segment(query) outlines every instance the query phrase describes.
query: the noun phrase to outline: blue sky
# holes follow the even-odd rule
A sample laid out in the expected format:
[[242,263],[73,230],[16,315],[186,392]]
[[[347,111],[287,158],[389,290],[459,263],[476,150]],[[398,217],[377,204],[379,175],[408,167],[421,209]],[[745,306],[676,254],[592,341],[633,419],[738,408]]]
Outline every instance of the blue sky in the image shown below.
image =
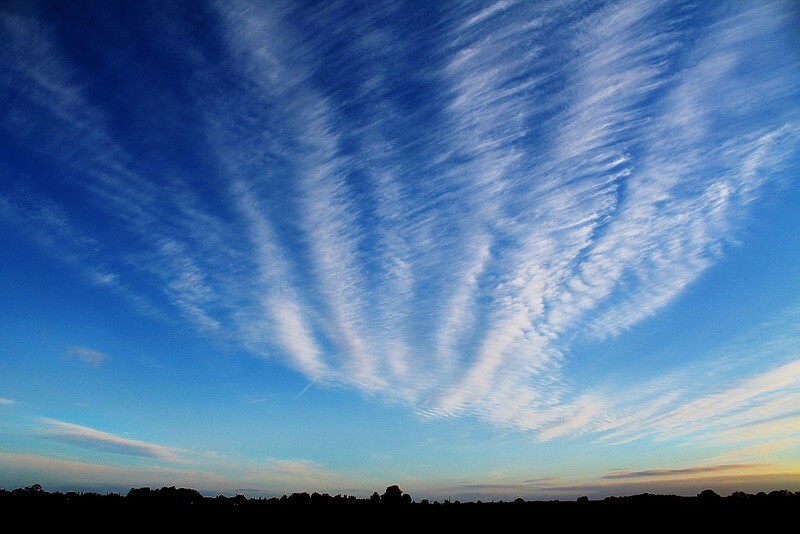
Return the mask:
[[3,3],[0,20],[0,487],[41,484],[52,489],[123,489],[136,485],[186,485],[213,493],[269,495],[301,490],[366,494],[396,482],[417,497],[542,498],[661,491],[800,489],[800,202],[798,143],[800,128],[800,11],[790,2],[500,2],[379,2]]

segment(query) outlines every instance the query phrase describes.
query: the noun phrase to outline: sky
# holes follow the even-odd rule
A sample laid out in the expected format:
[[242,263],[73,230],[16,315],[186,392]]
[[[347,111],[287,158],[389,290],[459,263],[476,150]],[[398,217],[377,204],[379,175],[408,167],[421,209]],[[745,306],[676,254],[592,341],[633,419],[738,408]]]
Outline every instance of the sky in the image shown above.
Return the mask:
[[447,2],[361,1],[275,2],[1,2],[0,21],[0,488],[41,484],[48,490],[126,491],[133,486],[187,485],[208,494],[271,496],[302,490],[366,495],[396,483],[416,498],[494,499],[599,497],[644,492],[693,494],[708,487],[720,492],[800,489],[800,9],[793,1],[531,1]]

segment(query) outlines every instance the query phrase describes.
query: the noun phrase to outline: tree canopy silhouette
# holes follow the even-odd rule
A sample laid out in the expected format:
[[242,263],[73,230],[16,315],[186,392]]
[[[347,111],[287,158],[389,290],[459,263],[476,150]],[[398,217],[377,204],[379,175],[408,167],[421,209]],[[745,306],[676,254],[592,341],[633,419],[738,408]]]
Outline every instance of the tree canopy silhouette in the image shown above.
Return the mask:
[[154,489],[148,487],[132,488],[124,496],[116,493],[101,494],[90,492],[48,493],[38,484],[9,491],[0,489],[0,508],[5,520],[37,518],[37,526],[48,518],[59,519],[59,526],[72,522],[82,527],[86,521],[95,521],[95,525],[105,529],[121,520],[152,529],[154,518],[174,522],[176,529],[186,530],[187,526],[209,529],[213,524],[230,531],[232,526],[262,528],[266,520],[295,521],[304,528],[337,524],[350,528],[355,524],[376,526],[385,517],[397,528],[415,528],[422,524],[457,528],[515,528],[526,522],[538,528],[553,525],[563,528],[595,528],[601,523],[619,529],[647,530],[656,520],[660,526],[675,528],[700,527],[718,530],[723,527],[741,530],[748,525],[755,531],[770,531],[770,520],[776,527],[795,518],[800,505],[800,493],[785,490],[754,494],[737,492],[726,498],[708,489],[693,497],[647,494],[591,500],[584,496],[572,501],[526,501],[521,498],[506,502],[421,501],[417,503],[397,485],[389,485],[381,496],[376,491],[369,498],[304,492],[270,498],[248,498],[243,495],[206,497],[196,490],[171,486]]

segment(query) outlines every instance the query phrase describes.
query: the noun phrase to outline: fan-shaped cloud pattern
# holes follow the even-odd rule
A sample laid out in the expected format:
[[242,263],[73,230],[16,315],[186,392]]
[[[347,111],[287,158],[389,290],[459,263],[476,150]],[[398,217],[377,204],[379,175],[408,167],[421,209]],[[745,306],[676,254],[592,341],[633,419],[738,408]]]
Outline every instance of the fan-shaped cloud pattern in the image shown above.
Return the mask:
[[[201,42],[190,19],[160,12],[150,43],[174,63],[181,79],[146,82],[151,56],[110,62],[115,49],[97,53],[103,69],[131,69],[114,102],[134,119],[121,131],[104,97],[59,42],[59,26],[12,9],[2,13],[2,80],[4,132],[61,170],[60,191],[5,166],[0,212],[96,283],[125,295],[143,312],[184,322],[265,357],[278,358],[318,383],[344,385],[408,405],[429,416],[471,413],[500,424],[535,430],[541,439],[577,432],[619,428],[617,422],[597,423],[610,401],[596,392],[570,391],[561,376],[572,340],[614,337],[665,308],[733,244],[750,205],[775,181],[797,141],[797,60],[791,16],[781,3],[757,2],[714,7],[689,2],[500,2],[494,4],[448,3],[439,7],[390,2],[329,2],[306,8],[279,2],[213,3],[197,11],[215,33]],[[65,206],[58,198],[68,194],[82,202]]]

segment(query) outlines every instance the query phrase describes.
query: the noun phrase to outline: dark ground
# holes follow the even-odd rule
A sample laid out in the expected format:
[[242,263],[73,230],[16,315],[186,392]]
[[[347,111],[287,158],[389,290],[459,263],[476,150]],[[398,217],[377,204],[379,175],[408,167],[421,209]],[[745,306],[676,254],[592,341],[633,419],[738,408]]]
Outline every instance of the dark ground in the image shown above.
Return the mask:
[[[695,497],[645,494],[596,500],[559,501],[467,502],[414,502],[396,486],[390,486],[381,497],[376,493],[369,499],[338,495],[298,493],[273,499],[248,499],[241,495],[234,497],[205,497],[195,490],[171,487],[152,490],[148,488],[131,489],[127,495],[45,491],[37,485],[12,491],[0,490],[0,516],[6,532],[53,527],[78,526],[84,530],[125,531],[144,529],[156,531],[196,529],[227,531],[235,527],[259,532],[343,528],[353,531],[394,531],[418,528],[464,529],[470,532],[510,530],[528,532],[537,531],[607,529],[618,531],[658,532],[673,529],[716,532],[721,530],[758,532],[795,531],[800,517],[800,492],[780,491],[752,495],[739,492],[723,498],[708,489]],[[18,521],[23,527],[6,530]]]

